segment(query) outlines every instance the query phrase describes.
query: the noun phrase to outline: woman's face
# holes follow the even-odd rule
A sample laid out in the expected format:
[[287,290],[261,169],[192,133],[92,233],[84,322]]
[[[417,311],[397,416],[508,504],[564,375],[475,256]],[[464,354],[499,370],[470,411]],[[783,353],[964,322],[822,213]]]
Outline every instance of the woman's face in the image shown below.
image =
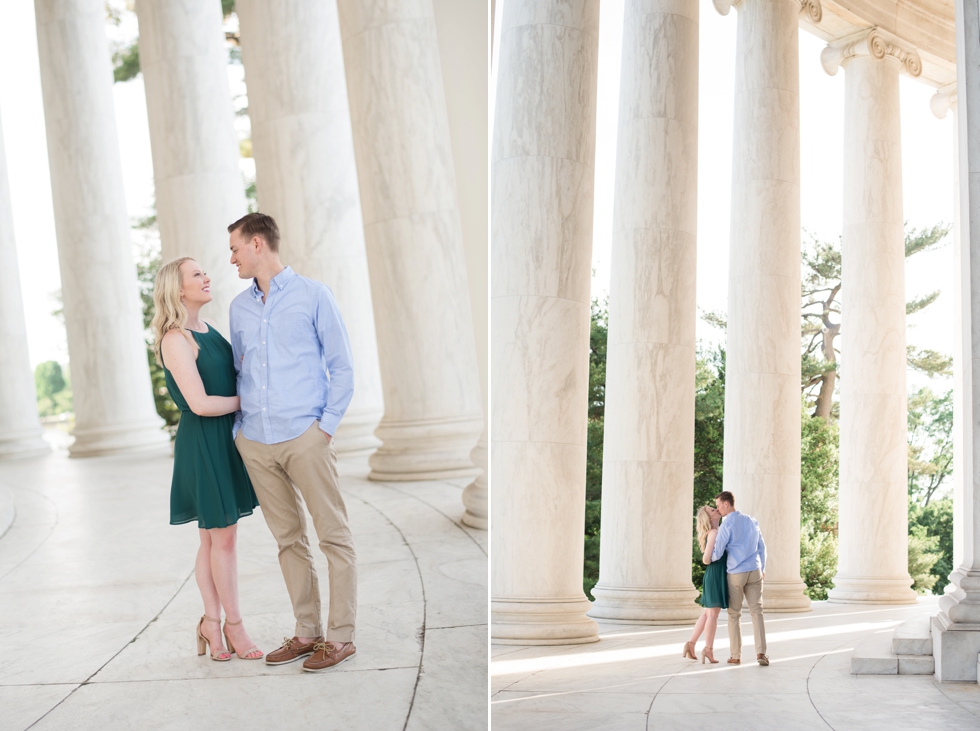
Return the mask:
[[719,521],[721,517],[721,513],[715,508],[708,506],[708,514],[711,521],[714,522]]
[[210,279],[196,262],[191,259],[180,264],[181,280],[181,300],[186,305],[202,305],[212,300],[210,289]]

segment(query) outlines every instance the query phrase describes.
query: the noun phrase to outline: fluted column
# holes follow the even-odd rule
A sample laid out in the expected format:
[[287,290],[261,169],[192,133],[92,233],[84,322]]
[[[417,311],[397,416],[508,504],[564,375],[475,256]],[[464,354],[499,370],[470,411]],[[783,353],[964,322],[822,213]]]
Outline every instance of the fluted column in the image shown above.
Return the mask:
[[372,480],[414,480],[474,476],[477,472],[469,455],[483,427],[479,379],[445,97],[431,0],[406,3],[381,4],[368,0],[339,0],[338,5],[381,370],[385,413],[375,433],[383,444],[370,458]]
[[917,55],[894,38],[874,29],[832,44],[821,54],[825,69],[835,73],[837,64],[844,65],[845,79],[842,287],[847,300],[842,313],[842,361],[840,435],[839,540],[838,569],[829,601],[877,604],[915,603],[907,566],[907,426],[904,221],[903,217],[899,74],[904,66],[917,76],[921,69]]
[[954,430],[957,448],[954,455],[954,567],[944,594],[939,601],[939,615],[932,620],[933,653],[939,681],[977,681],[977,658],[980,651],[980,430],[977,425],[980,414],[980,301],[980,143],[980,8],[974,3],[956,0],[957,87],[956,92],[958,198],[956,208],[959,235],[954,240],[959,268],[958,287],[960,297],[959,324],[954,364],[958,361],[955,397]]
[[259,208],[276,219],[281,230],[281,255],[298,273],[331,286],[347,325],[355,367],[355,393],[337,433],[337,452],[371,452],[381,444],[373,433],[383,413],[383,395],[357,175],[336,3],[332,0],[313,3],[297,0],[239,0],[235,6],[239,19],[249,103]]
[[702,609],[693,602],[699,596],[691,581],[695,371],[698,70],[698,1],[681,0],[668,7],[632,0],[625,7],[610,291],[605,404],[600,572],[591,618],[670,624],[696,619]]
[[213,300],[203,313],[217,322],[221,331],[227,334],[229,302],[246,286],[229,261],[227,226],[247,212],[231,98],[227,77],[227,57],[220,3],[197,0],[137,0],[135,8],[138,16],[140,64],[144,79],[153,163],[157,213],[164,262],[183,256],[192,256],[210,276]]
[[[724,486],[735,495],[737,510],[757,518],[768,547],[765,588],[766,611],[809,611],[810,603],[800,576],[800,499],[801,445],[800,361],[801,279],[798,28],[801,11],[818,18],[820,6],[789,0],[743,0],[738,6],[734,139],[730,245],[725,412]],[[728,4],[715,0],[716,8],[727,13]]]
[[484,419],[484,430],[470,456],[480,473],[464,489],[462,498],[465,509],[461,522],[484,531],[488,524],[488,473],[489,318],[488,297],[489,277],[488,254],[488,140],[488,70],[486,5],[478,0],[433,0],[445,88],[468,277],[468,282],[478,362]]
[[71,456],[87,456],[150,448],[169,449],[169,439],[154,408],[143,334],[112,95],[112,73],[105,31],[105,10],[101,0],[35,0],[35,10],[49,162],[76,421]]
[[597,641],[597,625],[585,615],[590,606],[582,587],[590,311],[590,290],[599,0],[558,5],[544,0],[508,0],[503,11],[491,164],[491,278],[492,488],[491,635],[495,642],[518,644],[567,644]]
[[0,128],[0,260],[3,264],[0,268],[0,342],[4,343],[0,351],[0,459],[34,456],[49,452],[51,447],[41,438],[42,430],[38,417],[35,384],[30,365],[16,246],[14,236],[9,184],[7,173],[3,134]]

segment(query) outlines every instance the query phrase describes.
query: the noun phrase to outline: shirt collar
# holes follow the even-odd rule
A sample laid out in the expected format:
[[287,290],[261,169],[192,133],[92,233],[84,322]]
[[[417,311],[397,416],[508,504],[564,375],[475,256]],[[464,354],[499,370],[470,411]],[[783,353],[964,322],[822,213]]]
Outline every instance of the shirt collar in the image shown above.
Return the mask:
[[[283,270],[270,281],[270,292],[282,290],[295,275],[290,266],[286,266]],[[252,293],[254,298],[261,300],[264,296],[256,280],[253,277]]]

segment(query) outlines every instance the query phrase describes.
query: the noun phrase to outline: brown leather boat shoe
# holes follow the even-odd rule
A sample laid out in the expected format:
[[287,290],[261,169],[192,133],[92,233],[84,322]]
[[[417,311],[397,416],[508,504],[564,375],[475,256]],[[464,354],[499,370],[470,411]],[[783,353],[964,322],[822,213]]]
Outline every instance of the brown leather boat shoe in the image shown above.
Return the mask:
[[312,642],[302,644],[296,636],[291,638],[284,638],[284,642],[282,646],[276,650],[268,653],[265,658],[266,663],[272,665],[278,665],[290,663],[313,654],[315,650],[315,646],[323,641],[322,637],[315,638]]
[[758,664],[762,666],[767,666],[770,664],[768,656],[764,654],[758,654],[757,657]]
[[357,652],[353,642],[335,643],[328,641],[316,642],[314,654],[303,663],[303,671],[318,672],[330,669],[347,660]]

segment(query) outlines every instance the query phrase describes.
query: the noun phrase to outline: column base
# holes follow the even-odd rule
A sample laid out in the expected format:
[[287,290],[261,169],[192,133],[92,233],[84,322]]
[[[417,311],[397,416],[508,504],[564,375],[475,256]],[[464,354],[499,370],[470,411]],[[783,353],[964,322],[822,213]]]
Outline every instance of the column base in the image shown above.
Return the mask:
[[911,589],[912,579],[908,576],[891,578],[873,577],[851,577],[835,576],[833,580],[834,588],[828,592],[828,602],[837,603],[903,605],[901,604],[916,604],[919,595]]
[[77,427],[72,431],[76,441],[69,447],[69,457],[90,457],[139,452],[157,452],[171,454],[170,436],[161,429],[163,422],[158,417],[134,422],[95,427]]
[[382,411],[371,411],[353,413],[347,412],[338,427],[335,436],[335,449],[338,454],[348,457],[364,457],[368,456],[378,449],[382,443],[374,434],[382,415]]
[[764,580],[763,595],[763,605],[765,613],[804,613],[812,610],[810,598],[805,594],[806,585],[801,579],[792,579],[787,581],[775,580]]
[[39,425],[38,427],[21,431],[4,433],[0,434],[0,460],[26,458],[44,455],[51,452],[51,446],[42,438],[43,430]]
[[491,642],[496,644],[515,645],[558,645],[591,643],[598,641],[598,625],[585,614],[592,604],[583,596],[564,599],[491,599]]
[[481,530],[488,530],[488,499],[487,480],[488,458],[487,432],[485,428],[476,446],[470,453],[471,462],[481,470],[475,480],[464,489],[462,499],[465,510],[461,521],[466,525]]
[[370,472],[367,478],[377,481],[409,481],[432,480],[466,477],[474,477],[481,471],[473,464],[470,453],[483,428],[483,416],[454,419],[428,419],[397,421],[383,420],[374,433],[382,441],[382,445],[369,459]]
[[936,678],[941,682],[962,681],[978,683],[978,655],[980,655],[980,629],[960,629],[955,623],[951,623],[942,611],[939,615],[931,617],[931,630]]
[[695,603],[699,592],[691,585],[663,588],[637,588],[610,586],[604,586],[601,582],[593,588],[592,593],[596,599],[588,613],[589,617],[611,622],[636,623],[655,625],[669,625],[684,624],[695,621],[700,616],[702,608]]

